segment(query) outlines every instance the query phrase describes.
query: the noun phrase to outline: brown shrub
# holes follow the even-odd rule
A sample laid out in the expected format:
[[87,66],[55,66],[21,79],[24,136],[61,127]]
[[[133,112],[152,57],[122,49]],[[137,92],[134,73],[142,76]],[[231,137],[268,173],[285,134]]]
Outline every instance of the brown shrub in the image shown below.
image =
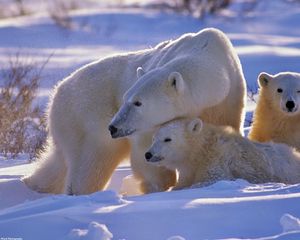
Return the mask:
[[50,58],[47,59],[42,65],[38,66],[34,63],[20,58],[20,53],[10,58],[8,69],[2,70],[1,79],[2,86],[0,90],[0,152],[6,157],[10,157],[14,158],[21,153],[28,153],[31,159],[32,159],[42,147],[46,137],[46,126],[45,121],[41,107],[34,103],[41,78],[41,74],[44,67]]

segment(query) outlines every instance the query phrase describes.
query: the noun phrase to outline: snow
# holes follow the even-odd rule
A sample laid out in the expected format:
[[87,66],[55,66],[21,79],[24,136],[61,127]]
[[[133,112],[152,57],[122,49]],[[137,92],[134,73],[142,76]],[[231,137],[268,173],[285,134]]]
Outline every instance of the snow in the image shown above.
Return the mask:
[[[68,196],[64,195],[50,196],[2,210],[0,216],[1,235],[8,236],[22,237],[26,239],[73,239],[109,239],[111,232],[115,239],[167,239],[177,235],[185,239],[197,239],[196,236],[206,239],[240,238],[247,237],[253,239],[261,237],[276,236],[280,234],[300,236],[299,216],[300,185],[269,184],[253,185],[241,180],[234,181],[221,181],[209,187],[137,196],[126,197],[118,194],[114,191],[107,191],[99,192],[86,196]],[[49,233],[49,228],[56,230]]]
[[[234,181],[220,181],[210,186],[201,188],[194,186],[186,190],[141,195],[127,162],[118,167],[113,176],[108,190],[83,196],[76,196],[41,194],[28,189],[21,180],[24,175],[29,174],[34,169],[25,154],[16,160],[8,159],[0,159],[0,239],[10,238],[19,239],[67,239],[104,240],[113,239],[142,240],[236,239],[300,239],[300,184],[286,185],[281,183],[251,184],[241,179]],[[39,103],[45,105],[54,84],[78,67],[90,61],[113,54],[145,48],[164,40],[177,37],[186,32],[194,32],[205,27],[217,27],[223,30],[231,39],[241,59],[248,86],[255,91],[257,87],[256,82],[257,75],[262,71],[273,73],[284,71],[299,71],[300,63],[300,5],[291,5],[284,1],[260,0],[254,13],[237,16],[233,10],[242,6],[236,4],[216,17],[209,17],[203,21],[187,16],[164,12],[159,12],[148,9],[88,9],[78,10],[72,13],[73,29],[64,29],[56,25],[44,13],[28,16],[0,20],[0,62],[1,68],[8,66],[9,56],[19,52],[27,58],[39,63],[43,62],[49,55],[53,54],[43,73],[42,87],[38,95]],[[248,100],[247,117],[249,120],[256,104]]]
[[104,240],[108,240],[112,239],[113,236],[111,232],[109,232],[109,231],[105,225],[97,223],[98,222],[91,222],[89,225],[87,230],[75,229],[72,230],[69,235],[69,239],[76,239],[95,240],[100,240],[98,239]]
[[283,228],[283,231],[287,232],[290,231],[296,231],[300,230],[300,223],[299,219],[298,219],[294,217],[289,214],[286,214],[281,217],[280,222]]

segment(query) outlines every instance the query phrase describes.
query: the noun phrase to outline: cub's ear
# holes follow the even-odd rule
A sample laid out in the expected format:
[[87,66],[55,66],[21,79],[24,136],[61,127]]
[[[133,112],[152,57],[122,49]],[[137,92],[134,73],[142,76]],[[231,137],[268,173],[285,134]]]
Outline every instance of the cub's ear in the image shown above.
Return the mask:
[[197,134],[201,132],[203,124],[202,120],[198,118],[194,118],[196,119],[191,120],[188,125],[188,131],[193,134]]
[[265,72],[261,72],[263,73],[260,73],[258,79],[258,83],[260,87],[264,87],[268,86],[269,82],[273,79],[273,76]]
[[136,71],[137,77],[138,78],[142,77],[145,73],[144,69],[142,67],[138,67]]
[[180,93],[183,92],[184,88],[184,83],[185,85],[182,75],[178,72],[173,72],[169,74],[168,81],[169,83],[176,91]]

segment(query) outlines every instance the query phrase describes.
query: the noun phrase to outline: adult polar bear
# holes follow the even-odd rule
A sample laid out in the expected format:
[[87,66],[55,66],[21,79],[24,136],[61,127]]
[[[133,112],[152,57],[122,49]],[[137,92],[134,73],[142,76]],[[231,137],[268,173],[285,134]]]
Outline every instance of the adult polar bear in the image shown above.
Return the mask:
[[[85,194],[104,189],[113,171],[120,162],[130,154],[134,175],[141,180],[141,189],[144,193],[165,190],[175,184],[176,178],[175,172],[159,167],[147,165],[144,160],[144,154],[151,144],[151,140],[155,127],[167,121],[180,116],[200,116],[205,121],[219,125],[229,125],[239,131],[244,116],[243,111],[245,99],[245,82],[240,62],[228,38],[220,31],[216,29],[206,29],[197,33],[184,35],[177,40],[164,42],[151,49],[107,58],[94,62],[83,67],[61,82],[55,90],[49,109],[49,143],[34,173],[24,179],[25,183],[37,191],[59,193],[63,191],[70,194]],[[137,131],[131,138],[112,139],[108,130],[109,123],[119,109],[110,126],[110,131],[114,137],[125,136]]]

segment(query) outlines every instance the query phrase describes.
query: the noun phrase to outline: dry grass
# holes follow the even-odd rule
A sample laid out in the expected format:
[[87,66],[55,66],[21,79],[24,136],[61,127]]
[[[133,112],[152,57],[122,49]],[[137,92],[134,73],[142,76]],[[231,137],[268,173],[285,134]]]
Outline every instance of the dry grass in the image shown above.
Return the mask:
[[232,0],[180,0],[181,4],[179,5],[182,9],[187,11],[192,14],[195,14],[201,17],[202,17],[207,14],[213,14],[220,10],[221,10],[228,7],[232,2]]
[[5,1],[1,2],[0,0],[0,19],[3,18],[7,18],[21,16],[27,15],[31,13],[27,7],[25,5],[24,0],[12,0],[10,1]]
[[0,90],[0,153],[7,157],[16,158],[20,153],[25,153],[29,154],[30,158],[34,158],[37,153],[41,148],[46,138],[46,126],[45,121],[41,107],[36,105],[34,107],[34,103],[41,78],[41,74],[45,66],[50,58],[49,58],[41,65],[37,66],[37,64],[27,60],[21,59],[20,54],[18,54],[10,58],[8,69],[2,70],[1,79],[2,86]]
[[74,28],[74,24],[70,15],[70,11],[73,10],[78,9],[78,4],[76,0],[56,0],[51,2],[51,4],[48,8],[48,13],[52,20],[59,26],[63,28],[70,29]]
[[166,1],[162,0],[149,5],[150,6],[154,8],[159,9],[171,10],[177,12],[186,13],[190,15],[192,15],[196,17],[203,18],[207,15],[210,14],[214,14],[221,10],[226,8],[230,6],[234,0],[186,0]]

